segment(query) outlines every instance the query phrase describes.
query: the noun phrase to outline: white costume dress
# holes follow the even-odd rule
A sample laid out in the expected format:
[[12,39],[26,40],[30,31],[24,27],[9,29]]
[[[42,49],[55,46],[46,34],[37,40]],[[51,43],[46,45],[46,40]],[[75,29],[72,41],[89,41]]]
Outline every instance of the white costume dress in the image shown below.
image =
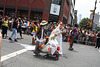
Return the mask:
[[57,28],[52,31],[50,37],[51,39],[54,35],[55,37],[55,33],[57,36],[55,38],[58,42],[58,44],[60,48],[59,54],[63,54],[62,49],[62,36],[60,28],[60,23]]

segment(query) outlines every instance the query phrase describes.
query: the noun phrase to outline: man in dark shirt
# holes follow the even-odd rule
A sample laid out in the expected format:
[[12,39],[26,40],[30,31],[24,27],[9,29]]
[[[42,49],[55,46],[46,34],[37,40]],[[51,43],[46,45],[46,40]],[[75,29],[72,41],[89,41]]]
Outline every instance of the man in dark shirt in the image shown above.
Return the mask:
[[12,25],[12,33],[9,39],[9,40],[13,40],[11,39],[14,34],[15,34],[14,41],[17,42],[17,28],[18,22],[18,18],[15,18],[15,19]]

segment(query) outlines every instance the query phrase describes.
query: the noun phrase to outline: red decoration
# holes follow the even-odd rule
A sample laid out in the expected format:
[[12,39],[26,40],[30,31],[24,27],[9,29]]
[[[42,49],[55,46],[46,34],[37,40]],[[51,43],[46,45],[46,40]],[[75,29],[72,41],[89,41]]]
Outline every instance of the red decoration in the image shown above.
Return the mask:
[[5,18],[5,17],[6,16],[2,17]]
[[42,44],[39,46],[41,50],[42,48],[43,50],[43,44]]
[[63,25],[63,23],[60,23],[60,25]]
[[87,23],[87,26],[89,26],[89,23]]
[[70,37],[69,35],[67,42],[71,41],[70,40]]
[[52,49],[48,48],[48,52],[51,52],[51,50]]
[[59,45],[57,48],[58,52],[60,49]]
[[57,23],[57,27],[59,24],[60,23]]
[[92,21],[92,19],[89,20]]

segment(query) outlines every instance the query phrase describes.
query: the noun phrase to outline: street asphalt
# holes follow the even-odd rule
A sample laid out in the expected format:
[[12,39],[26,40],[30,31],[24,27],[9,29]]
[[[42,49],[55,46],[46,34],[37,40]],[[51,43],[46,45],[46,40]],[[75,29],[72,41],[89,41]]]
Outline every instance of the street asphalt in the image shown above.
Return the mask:
[[[79,44],[74,44],[74,49],[73,51],[69,51],[68,49],[69,45],[69,43],[63,42],[63,55],[60,56],[59,60],[56,60],[52,57],[46,58],[44,58],[45,53],[41,53],[41,56],[36,56],[38,57],[33,56],[33,51],[29,51],[29,50],[20,54],[10,58],[3,61],[1,61],[1,67],[100,67],[100,53],[98,49],[94,48],[94,46],[90,46]],[[8,40],[9,36],[8,38],[7,36],[7,39],[3,39],[2,42],[1,53],[1,57],[2,57],[15,52],[21,50],[26,48],[21,45],[22,44],[26,44],[31,46],[35,46],[31,44],[32,42],[32,36],[23,34],[23,38],[25,39],[20,39],[19,33],[18,36],[18,43],[11,41]],[[10,30],[8,33],[8,34],[10,37],[11,33]]]

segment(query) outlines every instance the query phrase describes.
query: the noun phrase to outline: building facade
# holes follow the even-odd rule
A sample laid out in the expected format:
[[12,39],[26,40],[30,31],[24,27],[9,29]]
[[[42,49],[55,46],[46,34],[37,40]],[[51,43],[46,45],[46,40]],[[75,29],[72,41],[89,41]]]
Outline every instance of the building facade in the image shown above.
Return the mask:
[[[98,27],[99,23],[100,16],[99,13],[95,13],[94,18],[93,29],[94,28]],[[90,15],[90,19],[92,19],[93,17],[92,12]]]
[[68,24],[74,25],[75,24],[74,19],[75,19],[74,14],[75,2],[77,0],[71,0],[71,4],[70,11],[69,20]]
[[74,21],[76,25],[77,23],[77,10],[75,10],[74,13],[74,18],[75,16]]
[[78,23],[80,23],[82,19],[82,14],[79,14],[78,19]]
[[6,15],[10,16],[14,15],[15,17],[19,17],[24,18],[22,17],[27,17],[29,19],[38,20],[42,21],[40,20],[46,20],[50,22],[56,22],[61,21],[65,23],[66,25],[69,21],[70,16],[72,16],[71,19],[74,18],[73,15],[73,8],[71,11],[71,7],[74,8],[74,5],[73,7],[71,6],[74,2],[75,5],[75,0],[73,3],[73,0],[72,1],[70,0],[0,0],[0,14],[4,16]]

